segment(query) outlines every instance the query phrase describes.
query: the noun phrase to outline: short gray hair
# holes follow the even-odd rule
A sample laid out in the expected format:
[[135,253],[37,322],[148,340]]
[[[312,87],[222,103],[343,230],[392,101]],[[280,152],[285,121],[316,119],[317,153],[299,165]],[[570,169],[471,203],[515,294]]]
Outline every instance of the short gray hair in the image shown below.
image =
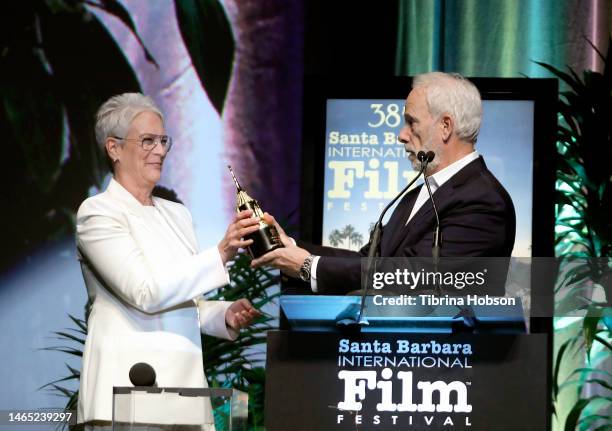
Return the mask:
[[424,88],[429,112],[435,119],[447,112],[452,117],[455,123],[455,132],[460,139],[475,143],[479,132],[482,119],[482,103],[480,93],[474,84],[459,74],[455,73],[431,72],[415,76],[412,88]]
[[107,138],[116,136],[123,138],[127,133],[134,118],[141,113],[149,111],[158,114],[163,123],[164,118],[161,111],[151,98],[140,93],[124,93],[112,97],[101,106],[96,114],[95,133],[97,142],[104,154],[106,154],[105,145]]

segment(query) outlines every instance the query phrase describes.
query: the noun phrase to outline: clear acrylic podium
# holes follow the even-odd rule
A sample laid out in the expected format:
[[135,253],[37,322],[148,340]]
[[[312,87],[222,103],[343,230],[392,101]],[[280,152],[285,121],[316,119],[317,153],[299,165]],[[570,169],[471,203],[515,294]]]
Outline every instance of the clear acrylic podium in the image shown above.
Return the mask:
[[165,430],[242,431],[247,431],[248,407],[248,394],[235,389],[227,388],[170,388],[144,387],[113,387],[113,430],[130,431],[154,429]]

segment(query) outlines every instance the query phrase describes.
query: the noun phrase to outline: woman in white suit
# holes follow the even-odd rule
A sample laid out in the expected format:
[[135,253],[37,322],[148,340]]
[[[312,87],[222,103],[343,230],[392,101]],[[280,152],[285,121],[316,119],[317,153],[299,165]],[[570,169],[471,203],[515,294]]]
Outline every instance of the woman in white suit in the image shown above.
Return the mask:
[[228,339],[236,338],[238,329],[249,325],[259,313],[245,298],[235,302],[205,301],[202,295],[230,282],[225,265],[239,249],[251,244],[241,238],[258,229],[258,223],[249,210],[238,214],[217,247],[199,251],[189,211],[183,205],[152,196],[152,190],[160,178],[164,161],[173,142],[165,133],[162,113],[150,98],[136,93],[127,93],[111,98],[99,109],[96,120],[96,139],[109,158],[113,168],[113,177],[105,191],[84,201],[77,212],[77,240],[78,254],[92,307],[88,322],[88,334],[84,349],[78,405],[78,422],[89,428],[109,425],[112,418],[112,386],[130,386],[129,370],[136,363],[145,362],[154,367],[159,387],[207,387],[202,361],[200,332]]

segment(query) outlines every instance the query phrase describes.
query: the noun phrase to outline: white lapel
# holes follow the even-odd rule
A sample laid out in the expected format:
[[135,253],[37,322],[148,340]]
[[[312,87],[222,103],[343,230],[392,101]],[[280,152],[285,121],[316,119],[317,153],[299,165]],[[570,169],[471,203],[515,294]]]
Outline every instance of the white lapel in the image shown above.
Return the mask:
[[141,203],[128,191],[119,183],[115,179],[111,177],[110,181],[107,187],[106,191],[113,199],[118,201],[124,205],[129,211],[132,214],[142,218],[145,217],[144,209]]
[[[172,206],[167,204],[165,200],[153,196],[154,203],[171,228],[180,240],[185,244],[192,254],[196,254],[198,250],[197,244],[190,221],[185,219],[180,212],[175,210]],[[146,215],[143,206],[135,197],[112,177],[106,190],[112,198],[121,202],[128,210],[132,214],[142,219],[146,219]]]
[[197,242],[191,225],[191,221],[186,219],[180,212],[175,209],[174,205],[170,205],[164,200],[153,196],[154,203],[171,228],[175,233],[188,248],[192,254],[196,254],[198,250]]

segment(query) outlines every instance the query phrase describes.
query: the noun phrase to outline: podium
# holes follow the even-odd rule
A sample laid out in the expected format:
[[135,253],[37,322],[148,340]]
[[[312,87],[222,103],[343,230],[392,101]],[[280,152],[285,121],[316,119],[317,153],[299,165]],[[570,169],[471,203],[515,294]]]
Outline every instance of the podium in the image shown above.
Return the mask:
[[[163,388],[144,386],[135,387],[113,387],[113,430],[130,431],[158,426],[162,429],[167,429],[191,431],[246,431],[248,415],[248,394],[234,389],[226,388]],[[215,408],[214,413],[211,407]]]
[[[377,296],[367,296],[366,301],[365,314],[368,324],[360,328],[360,332],[452,333],[461,324],[474,324],[474,333],[526,333],[525,321],[520,298],[503,298],[510,303],[503,305],[449,305],[448,302],[455,302],[458,298],[444,298],[442,304],[432,304],[432,302],[441,301],[431,295],[415,296],[406,296],[399,297]],[[293,331],[311,331],[338,332],[343,330],[342,323],[347,320],[357,320],[361,301],[360,296],[332,296],[289,295],[280,297],[280,305]],[[490,302],[503,301],[501,297],[490,297]]]
[[368,298],[366,315],[369,324],[360,330],[336,324],[358,308],[360,298],[341,296],[290,296],[281,298],[280,303],[292,329],[268,332],[266,395],[266,431],[295,430],[448,430],[546,430],[548,423],[547,334],[526,334],[520,301],[502,306],[431,306],[419,304],[413,309],[404,304],[407,299],[396,297],[397,305],[376,306],[374,297]]

